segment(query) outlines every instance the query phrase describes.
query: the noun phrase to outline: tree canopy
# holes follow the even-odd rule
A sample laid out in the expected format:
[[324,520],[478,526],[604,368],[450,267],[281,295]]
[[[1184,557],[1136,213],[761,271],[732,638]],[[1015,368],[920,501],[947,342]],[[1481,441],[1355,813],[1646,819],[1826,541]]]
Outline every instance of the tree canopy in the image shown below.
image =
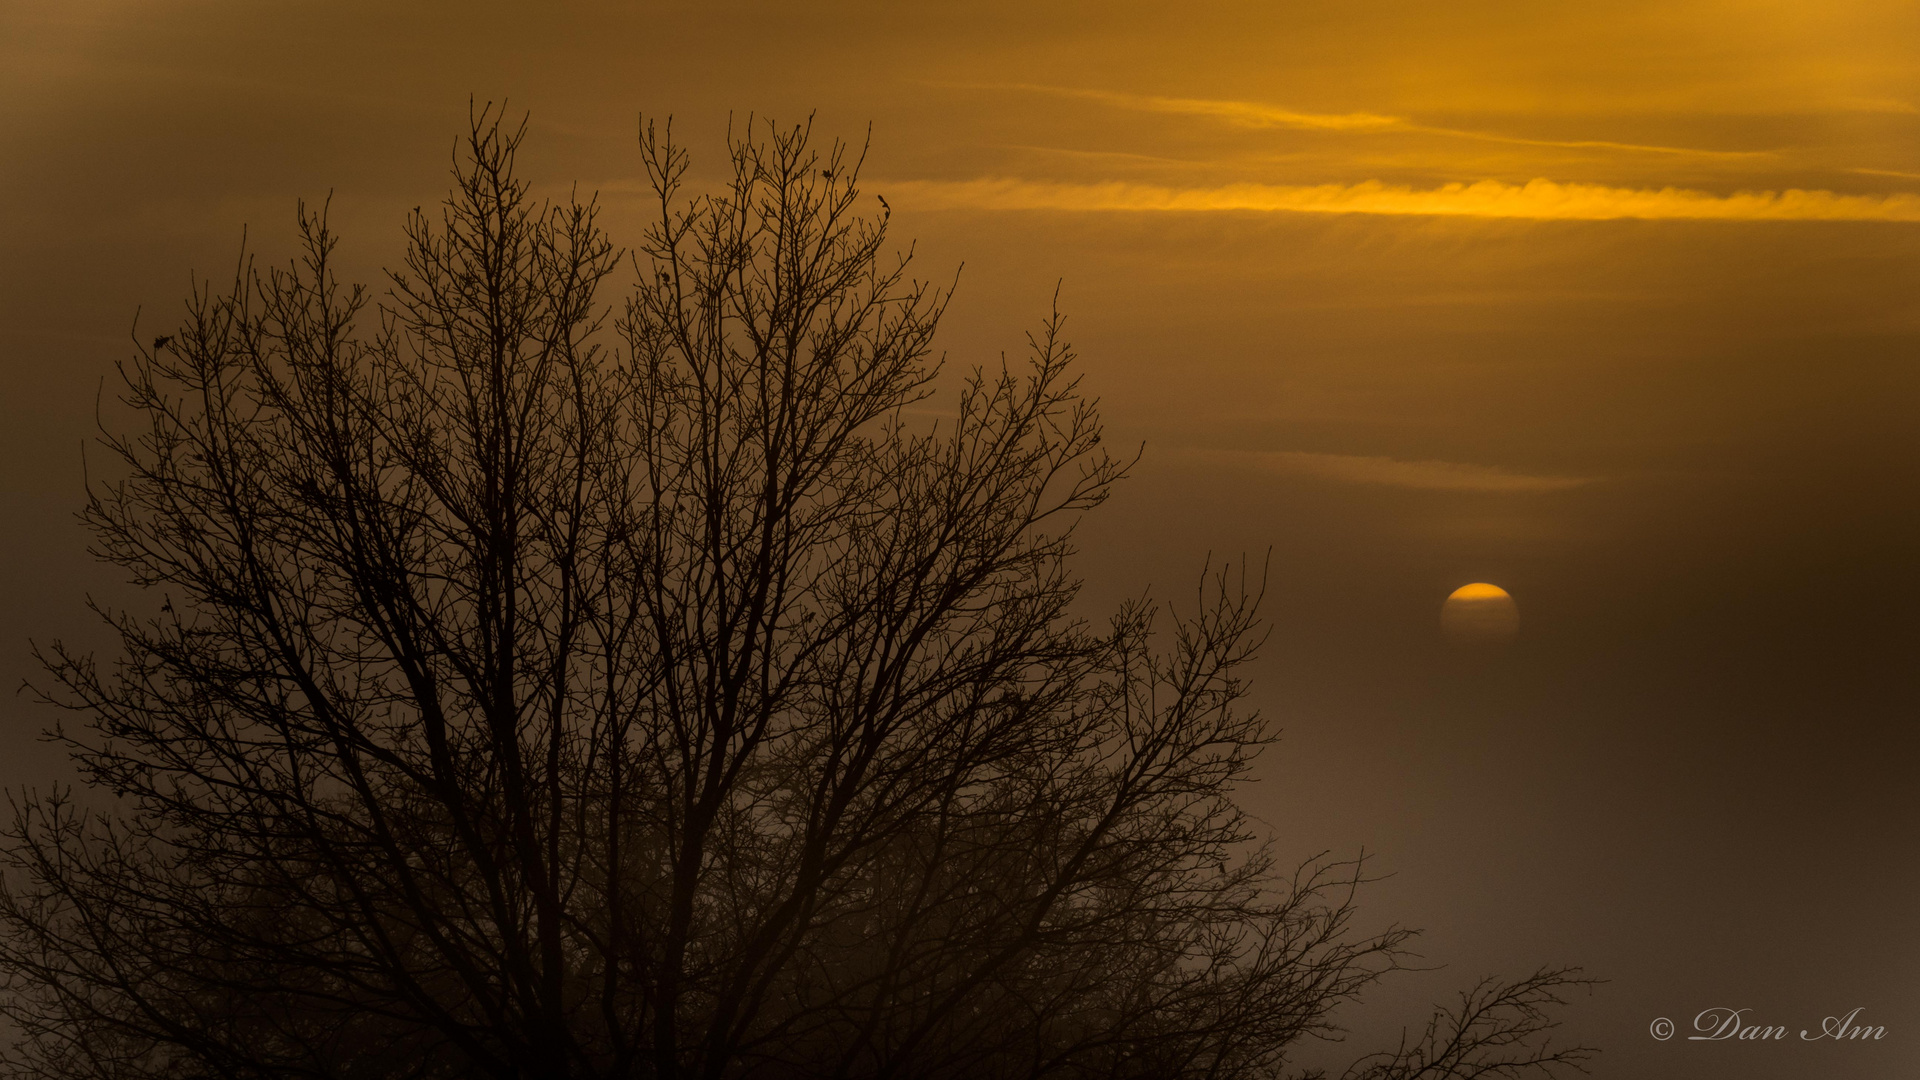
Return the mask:
[[[1079,382],[1057,309],[1030,337],[1025,363],[975,369],[937,403],[934,337],[946,300],[890,252],[885,207],[860,188],[861,150],[769,124],[730,138],[730,180],[702,192],[667,130],[644,124],[639,147],[658,211],[629,259],[600,228],[596,201],[539,202],[514,167],[523,132],[483,110],[459,145],[447,203],[406,223],[407,255],[381,295],[336,281],[326,215],[301,212],[302,257],[193,294],[181,326],[122,366],[126,400],[145,426],[107,437],[123,475],[92,485],[84,515],[100,554],[154,594],[159,611],[100,609],[122,646],[112,663],[47,645],[44,696],[84,718],[63,733],[91,791],[19,795],[0,910],[0,955],[20,1074],[101,1077],[1253,1077],[1285,1074],[1300,1039],[1333,1034],[1331,1012],[1400,961],[1407,932],[1356,933],[1351,861],[1279,868],[1232,795],[1267,736],[1240,675],[1261,644],[1258,580],[1217,569],[1177,613],[1143,600],[1096,624],[1075,616],[1074,524],[1125,475]],[[1539,1041],[1571,972],[1550,969],[1515,983],[1486,983],[1409,1045],[1354,1066],[1367,1077],[1513,1075],[1583,1058]],[[617,308],[601,298],[625,268],[635,279]]]

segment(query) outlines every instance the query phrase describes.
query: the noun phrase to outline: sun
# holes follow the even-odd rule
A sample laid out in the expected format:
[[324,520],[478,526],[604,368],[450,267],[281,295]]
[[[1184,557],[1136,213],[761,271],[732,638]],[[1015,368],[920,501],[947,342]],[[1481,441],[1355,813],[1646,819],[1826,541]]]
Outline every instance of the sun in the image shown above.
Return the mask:
[[1442,606],[1441,621],[1443,630],[1450,639],[1463,644],[1488,644],[1509,640],[1517,631],[1519,623],[1518,607],[1509,593],[1499,586],[1483,582],[1476,582],[1462,586],[1451,593]]

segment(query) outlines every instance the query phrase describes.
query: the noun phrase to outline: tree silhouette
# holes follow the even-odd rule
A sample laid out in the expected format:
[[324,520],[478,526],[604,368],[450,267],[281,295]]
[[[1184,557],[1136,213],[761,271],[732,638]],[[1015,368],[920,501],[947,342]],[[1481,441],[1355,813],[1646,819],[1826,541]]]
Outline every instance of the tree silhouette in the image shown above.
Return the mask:
[[[731,139],[731,185],[689,197],[686,154],[651,124],[640,141],[660,211],[630,263],[639,280],[616,318],[597,296],[624,264],[589,202],[536,203],[513,167],[521,136],[489,109],[473,118],[443,210],[409,218],[407,256],[382,300],[336,282],[326,218],[301,210],[302,260],[193,294],[182,326],[124,365],[125,399],[147,426],[107,440],[126,475],[91,487],[85,514],[101,554],[165,601],[157,616],[100,608],[123,647],[110,667],[52,644],[43,696],[86,717],[65,739],[95,794],[18,797],[0,942],[20,1073],[96,1077],[1244,1077],[1282,1073],[1298,1039],[1334,1032],[1329,1013],[1399,961],[1407,933],[1351,930],[1357,864],[1321,861],[1280,873],[1230,795],[1265,736],[1235,674],[1259,646],[1258,591],[1242,571],[1209,573],[1184,617],[1138,602],[1100,626],[1070,616],[1073,523],[1121,480],[1054,314],[1033,337],[1026,365],[971,372],[947,416],[930,426],[905,411],[934,392],[933,335],[946,301],[886,254],[886,218],[861,215],[860,153],[770,125]],[[1413,1047],[1357,1065],[1368,1077],[1469,1076],[1580,1060],[1538,1044],[1542,1001],[1578,979],[1546,970]]]

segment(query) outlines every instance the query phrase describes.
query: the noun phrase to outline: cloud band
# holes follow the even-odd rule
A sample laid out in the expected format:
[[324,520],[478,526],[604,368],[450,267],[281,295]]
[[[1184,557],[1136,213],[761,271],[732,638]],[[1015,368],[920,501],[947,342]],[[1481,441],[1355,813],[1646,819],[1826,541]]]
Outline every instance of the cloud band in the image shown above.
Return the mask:
[[1569,490],[1593,483],[1594,478],[1524,474],[1493,466],[1433,460],[1404,460],[1385,457],[1290,451],[1234,451],[1193,449],[1188,453],[1223,463],[1231,463],[1272,472],[1311,476],[1326,480],[1442,492],[1501,494],[1539,494]]
[[1538,220],[1671,220],[1920,222],[1920,194],[1855,195],[1821,190],[1750,191],[1723,195],[1679,188],[1639,189],[1535,179],[1521,185],[1489,180],[1421,189],[1376,182],[1298,186],[1247,184],[1184,188],[1116,182],[1085,184],[988,178],[957,181],[920,180],[868,185],[904,208],[939,209],[1159,212],[1244,211],[1481,217]]

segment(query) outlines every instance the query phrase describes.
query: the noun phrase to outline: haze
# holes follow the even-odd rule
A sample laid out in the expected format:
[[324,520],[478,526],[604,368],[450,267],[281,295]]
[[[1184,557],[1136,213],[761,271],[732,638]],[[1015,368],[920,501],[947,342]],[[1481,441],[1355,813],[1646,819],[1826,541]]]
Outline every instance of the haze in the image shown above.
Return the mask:
[[[636,115],[671,116],[704,178],[719,174],[725,125],[757,114],[860,141],[873,126],[863,189],[886,197],[923,277],[960,279],[944,338],[952,364],[991,362],[1043,316],[1055,288],[1113,441],[1146,456],[1082,534],[1090,613],[1140,591],[1185,596],[1206,560],[1271,559],[1273,640],[1257,670],[1259,703],[1283,734],[1246,796],[1289,854],[1367,850],[1382,873],[1367,914],[1428,928],[1422,951],[1445,970],[1402,978],[1353,1019],[1356,1045],[1378,1041],[1478,975],[1571,961],[1610,981],[1572,1009],[1566,1036],[1602,1046],[1597,1077],[1879,1078],[1920,1067],[1915,773],[1920,630],[1920,8],[1898,3],[1297,4],[583,5],[532,15],[506,4],[20,2],[0,13],[0,500],[0,670],[16,681],[34,671],[26,639],[96,640],[83,599],[127,595],[72,524],[101,386],[138,332],[168,333],[191,279],[229,276],[242,240],[270,262],[289,258],[295,198],[327,199],[353,276],[371,282],[399,253],[402,214],[439,198],[470,95],[531,111],[528,167],[544,186],[599,191],[617,239],[638,238]],[[1648,1023],[1730,1006],[1797,1031],[1857,1007],[1889,1035],[1875,1044],[1655,1042]],[[1439,604],[1456,586],[1483,580],[1512,592],[1524,619],[1507,646],[1463,653],[1440,634]],[[55,718],[22,695],[5,706],[0,782],[42,784],[65,774],[32,734]]]

